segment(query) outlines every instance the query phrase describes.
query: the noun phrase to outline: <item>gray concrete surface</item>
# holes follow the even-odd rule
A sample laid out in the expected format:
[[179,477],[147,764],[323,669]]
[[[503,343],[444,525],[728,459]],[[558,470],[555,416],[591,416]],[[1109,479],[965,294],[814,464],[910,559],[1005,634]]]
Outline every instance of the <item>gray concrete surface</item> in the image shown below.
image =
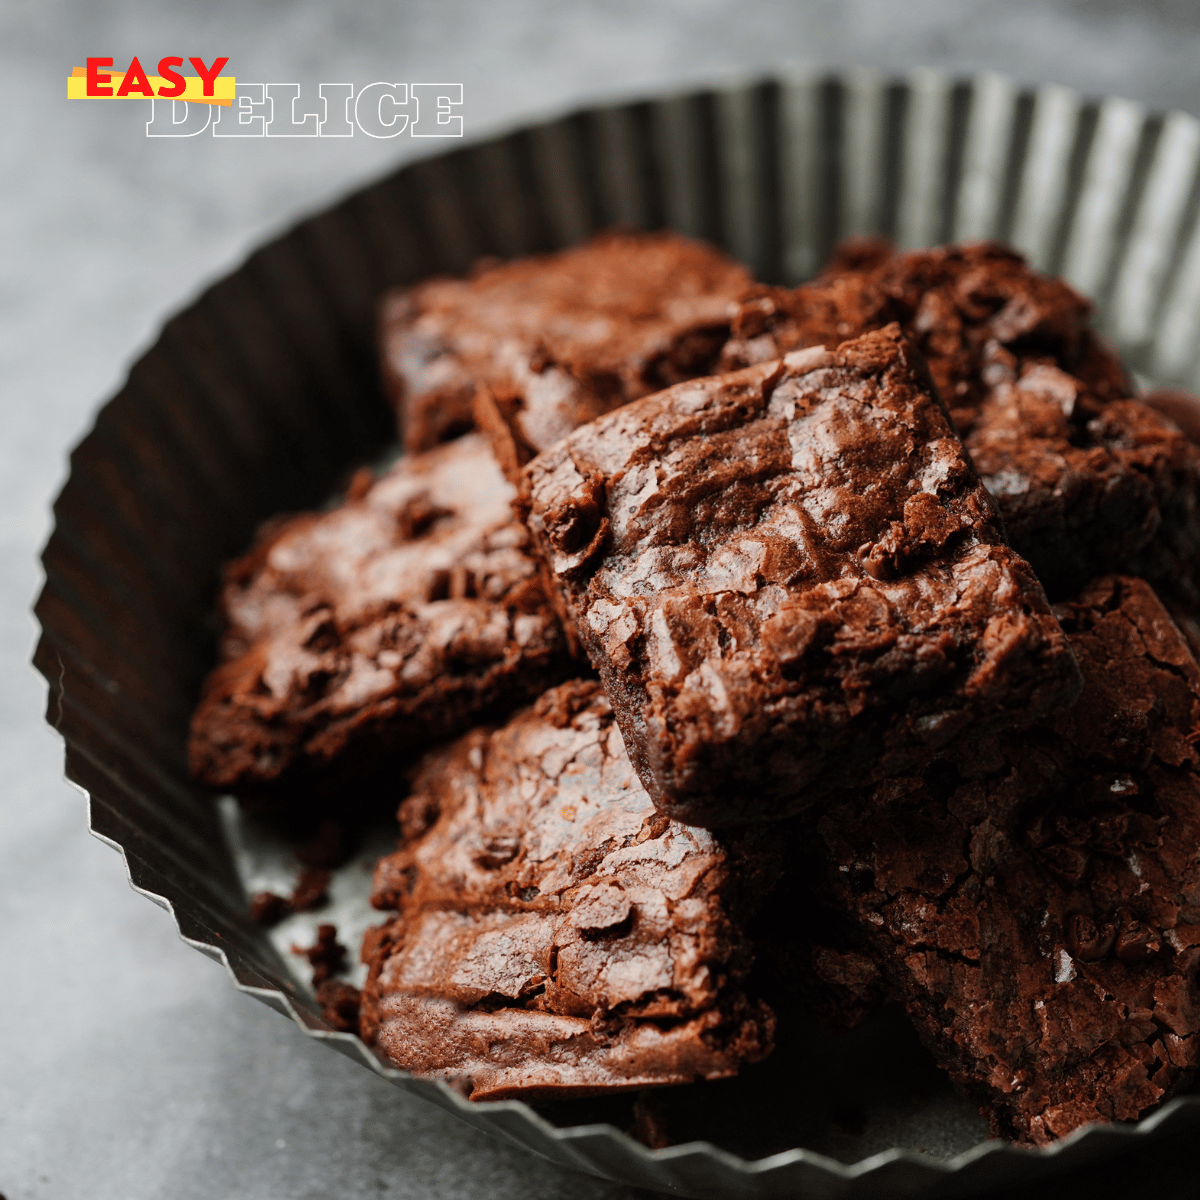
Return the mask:
[[302,82],[438,79],[465,83],[467,133],[484,131],[583,101],[803,65],[987,67],[1200,113],[1200,12],[1193,3],[896,0],[621,0],[575,5],[543,0],[420,0],[396,5],[257,2],[232,5],[124,0],[5,0],[0,16],[0,608],[0,1191],[8,1200],[380,1197],[619,1197],[627,1190],[571,1176],[493,1143],[374,1079],[234,991],[221,971],[176,939],[169,917],[127,889],[120,860],[85,833],[83,802],[61,779],[60,745],[41,720],[45,689],[27,663],[36,631],[28,610],[40,583],[36,560],[71,447],[165,316],[272,231],[389,167],[414,149],[412,141],[149,140],[142,134],[148,103],[68,103],[62,80],[89,55],[156,62],[164,54],[226,54],[240,78]]

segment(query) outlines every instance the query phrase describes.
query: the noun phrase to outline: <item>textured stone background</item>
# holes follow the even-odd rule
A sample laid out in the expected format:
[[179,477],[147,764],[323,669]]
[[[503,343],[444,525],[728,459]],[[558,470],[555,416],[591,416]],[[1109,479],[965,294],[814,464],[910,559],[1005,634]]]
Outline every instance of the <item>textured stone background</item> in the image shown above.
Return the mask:
[[[178,941],[167,916],[127,889],[120,861],[85,833],[82,801],[61,779],[61,746],[41,721],[45,687],[27,664],[36,631],[28,609],[41,582],[36,561],[70,449],[165,316],[230,268],[262,237],[392,166],[411,141],[149,140],[142,135],[147,105],[67,104],[61,79],[89,55],[156,62],[164,54],[227,54],[240,78],[304,82],[438,79],[465,83],[467,132],[481,132],[588,100],[750,75],[786,66],[993,67],[1031,83],[1052,81],[1200,113],[1200,8],[1186,0],[1103,2],[897,0],[618,0],[580,5],[534,0],[212,4],[123,0],[7,0],[0,10],[0,556],[0,1192],[6,1197],[152,1198],[499,1197],[617,1198],[629,1191],[569,1175],[487,1140],[312,1043],[269,1011],[238,995],[219,969]],[[1196,1196],[1195,1168],[1165,1154],[1094,1178],[1097,1195]]]

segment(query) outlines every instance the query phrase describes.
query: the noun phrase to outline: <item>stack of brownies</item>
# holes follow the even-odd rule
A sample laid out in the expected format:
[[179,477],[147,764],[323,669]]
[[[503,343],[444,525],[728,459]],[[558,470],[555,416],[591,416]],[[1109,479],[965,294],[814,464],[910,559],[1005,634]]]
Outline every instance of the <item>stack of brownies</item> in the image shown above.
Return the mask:
[[[777,1023],[805,1019],[793,996],[818,994],[848,1021],[888,998],[900,1002],[937,1060],[1005,1138],[1043,1145],[1092,1120],[1134,1120],[1187,1083],[1200,1060],[1200,450],[1137,392],[1122,364],[1089,327],[1089,302],[1000,246],[980,244],[901,254],[878,242],[842,246],[819,279],[791,290],[762,285],[717,250],[670,233],[612,233],[558,254],[481,267],[469,280],[432,280],[386,298],[380,314],[383,372],[406,452],[385,474],[360,471],[337,508],[274,521],[225,573],[221,654],[194,717],[190,749],[196,777],[263,809],[305,805],[335,817],[366,789],[399,799],[400,848],[377,865],[372,901],[388,915],[362,947],[370,968],[357,1028],[394,1065],[456,1084],[474,1099],[564,1097],[725,1077],[771,1053]],[[822,906],[821,938],[789,905]]]

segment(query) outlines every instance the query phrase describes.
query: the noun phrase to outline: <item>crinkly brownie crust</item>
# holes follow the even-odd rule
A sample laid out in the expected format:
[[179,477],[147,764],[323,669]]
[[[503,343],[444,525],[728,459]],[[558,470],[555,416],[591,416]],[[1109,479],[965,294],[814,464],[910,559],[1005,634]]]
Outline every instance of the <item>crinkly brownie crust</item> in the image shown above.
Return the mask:
[[1064,1137],[1085,1122],[1136,1120],[1187,1083],[1200,1060],[1200,779],[1194,742],[1200,730],[1200,669],[1150,586],[1135,578],[1107,577],[1058,610],[1083,672],[1085,686],[1075,707],[1027,732],[978,744],[955,765],[943,761],[922,776],[900,778],[832,805],[819,824],[833,888],[870,953],[944,1068],[991,1119],[996,1134],[1039,1145]]
[[542,1098],[723,1077],[768,1053],[774,1021],[765,1004],[749,1002],[740,987],[751,960],[739,922],[774,879],[779,863],[771,848],[743,849],[743,862],[713,834],[659,817],[632,769],[607,700],[596,682],[578,681],[557,687],[500,729],[476,731],[425,758],[400,813],[403,847],[377,867],[373,902],[399,915],[368,937],[364,952],[372,965],[363,1006],[363,1034],[394,1063],[419,1074],[467,1081],[473,1099]]
[[1079,676],[1064,638],[1027,563],[1002,543],[998,516],[902,334],[894,325],[828,352],[817,348],[731,374],[677,386],[592,422],[526,467],[528,518],[569,615],[607,689],[636,769],[660,810],[676,819],[715,825],[783,817],[817,802],[832,789],[941,749],[963,732],[1024,723],[1074,699]]
[[527,532],[511,515],[513,493],[477,433],[420,456],[403,458],[376,482],[367,475],[339,508],[270,523],[251,552],[227,566],[219,603],[225,627],[219,664],[209,677],[192,722],[188,752],[195,777],[212,787],[267,803],[345,784],[369,773],[392,755],[419,750],[432,738],[455,735],[483,715],[516,707],[574,671],[562,629],[545,595]]
[[1016,250],[983,241],[898,254],[837,255],[819,279],[791,290],[760,285],[742,301],[733,319],[731,339],[721,354],[725,370],[775,358],[791,350],[820,344],[831,350],[843,341],[897,320],[925,358],[940,395],[959,433],[969,431],[991,386],[995,358],[1001,353],[1020,367],[1026,358],[1049,362],[1079,379],[1084,389],[1100,403],[1133,395],[1133,384],[1118,357],[1090,327],[1092,304],[1062,280],[1034,272]]
[[1173,423],[1139,400],[1114,400],[1099,406],[1078,379],[1048,362],[1027,361],[1022,367],[1010,355],[996,354],[993,385],[964,441],[980,474],[1002,511],[1008,542],[1029,561],[1052,599],[1068,598],[1101,572],[1120,571],[1143,577],[1194,612],[1200,604],[1200,451]]
[[585,421],[632,399],[710,371],[729,332],[729,309],[752,282],[747,270],[714,248],[668,231],[650,233],[610,232],[568,250],[484,267],[468,280],[435,279],[387,297],[380,310],[384,387],[397,411],[407,449],[426,449],[470,426],[477,387],[482,384],[480,416],[503,466],[513,469]]

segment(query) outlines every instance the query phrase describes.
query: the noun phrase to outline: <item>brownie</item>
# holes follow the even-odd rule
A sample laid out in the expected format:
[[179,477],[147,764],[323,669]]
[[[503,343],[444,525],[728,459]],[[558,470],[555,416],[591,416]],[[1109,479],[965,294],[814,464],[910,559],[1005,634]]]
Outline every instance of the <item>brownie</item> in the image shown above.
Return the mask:
[[572,681],[550,691],[499,729],[479,729],[427,756],[400,811],[403,846],[377,867],[372,903],[399,911],[392,920],[367,935],[363,952],[371,968],[362,1003],[362,1033],[391,1063],[424,1076],[452,1079],[475,1099],[542,1099],[726,1077],[771,1051],[774,1019],[766,1004],[748,999],[740,985],[752,961],[740,926],[779,868],[775,846],[731,850],[712,834],[659,816],[632,769],[606,696],[595,681]]
[[485,266],[467,280],[435,279],[386,297],[380,315],[383,378],[409,451],[425,449],[469,427],[478,384],[481,419],[509,471],[587,420],[627,401],[710,371],[729,332],[729,308],[752,283],[749,272],[715,248],[668,231],[652,233],[609,232],[566,251]]
[[882,328],[898,320],[898,307],[868,271],[849,271],[824,276],[794,289],[759,284],[739,302],[731,321],[731,335],[718,360],[718,371],[727,372],[774,360],[791,351],[817,346],[833,350],[845,341]]
[[999,352],[992,367],[994,382],[965,441],[983,481],[1000,505],[1009,543],[1029,561],[1052,599],[1070,596],[1099,573],[1117,570],[1147,578],[1191,610],[1200,605],[1200,450],[1169,420],[1144,403],[1130,399],[1097,404],[1079,380],[1049,362],[1027,361],[1021,368],[1006,352]]
[[1084,675],[1084,687],[1076,706],[1018,736],[1005,734],[976,744],[971,753],[838,801],[818,820],[833,892],[938,1061],[990,1118],[995,1133],[1024,1143],[1047,1144],[1091,1121],[1133,1121],[1186,1084],[1200,1059],[1200,764],[1194,744],[1200,730],[1200,668],[1150,586],[1132,577],[1104,577],[1057,610]]
[[881,263],[874,275],[898,308],[898,319],[916,340],[959,430],[967,427],[970,415],[986,394],[995,357],[1000,349],[1022,362],[1028,357],[1048,360],[1079,379],[1088,393],[1100,402],[1133,395],[1133,383],[1115,351],[1090,326],[1093,304],[1061,279],[1034,272],[1020,253],[991,242],[945,246],[896,256]]
[[1133,397],[1133,384],[1114,353],[1089,327],[1091,304],[1061,280],[1038,274],[1014,251],[987,242],[895,255],[884,254],[885,242],[875,239],[837,251],[820,279],[792,290],[759,287],[741,302],[720,364],[729,370],[797,348],[820,344],[832,349],[841,341],[896,319],[921,350],[954,423],[1001,510],[1010,545],[1029,561],[1052,599],[1070,596],[1097,574],[1117,570],[1150,578],[1190,608],[1200,606],[1200,519],[1196,511],[1200,480],[1200,452]]
[[919,358],[894,324],[829,351],[816,347],[734,373],[675,386],[594,421],[527,465],[528,518],[567,611],[607,689],[638,774],[661,812],[678,820],[713,826],[783,817],[821,800],[829,791],[939,751],[969,729],[992,730],[1034,719],[1074,699],[1079,679],[1070,650],[1028,565],[1003,542],[997,513],[920,368]]
[[473,434],[419,456],[402,458],[376,482],[365,472],[340,507],[269,523],[251,552],[226,567],[218,604],[225,627],[217,666],[208,678],[192,722],[188,748],[193,775],[206,784],[267,805],[333,789],[336,794],[398,753],[424,748],[430,739],[458,734],[481,716],[525,703],[557,680],[575,673],[561,626],[547,601],[526,528],[511,515],[512,487],[502,476],[480,434]]
[[892,255],[882,253],[876,238],[865,249],[837,251],[820,279],[792,290],[762,285],[746,295],[733,319],[731,340],[722,351],[721,364],[726,370],[773,359],[790,350],[821,344],[832,350],[841,341],[897,320],[920,349],[957,430],[968,432],[988,391],[994,360],[999,353],[1005,360],[1046,359],[1080,379],[1087,391],[1100,402],[1133,395],[1133,385],[1119,358],[1089,326],[1092,304],[1063,281],[1037,273],[1018,252],[991,242],[969,243]]

